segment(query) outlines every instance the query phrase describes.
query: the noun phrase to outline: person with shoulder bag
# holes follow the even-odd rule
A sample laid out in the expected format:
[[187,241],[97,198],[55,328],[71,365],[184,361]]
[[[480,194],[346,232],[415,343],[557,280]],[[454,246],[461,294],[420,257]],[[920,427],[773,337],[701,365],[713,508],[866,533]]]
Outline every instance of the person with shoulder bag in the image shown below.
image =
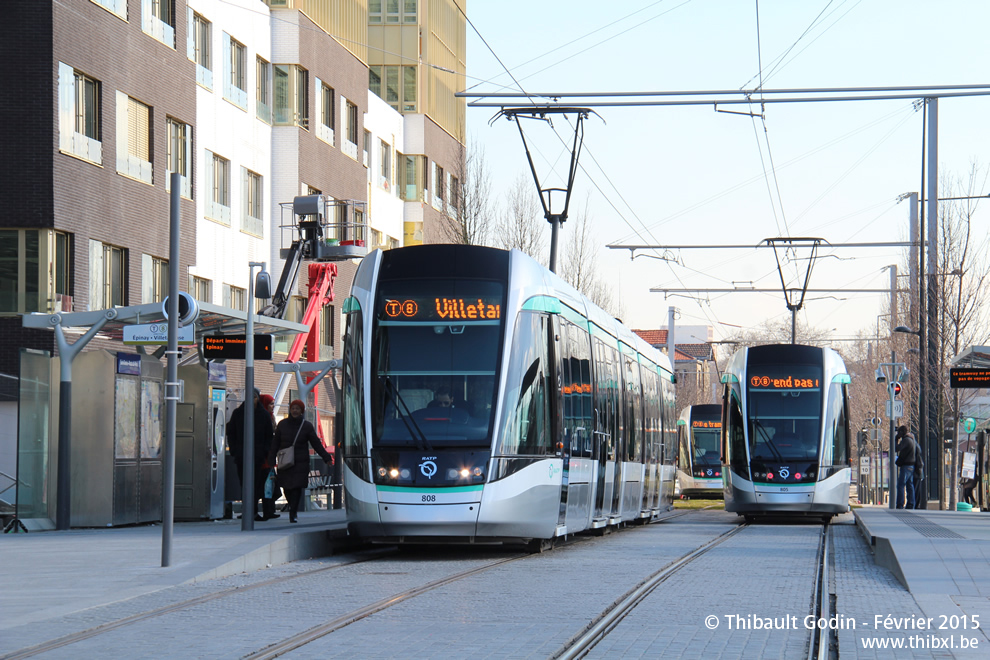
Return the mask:
[[328,466],[333,464],[333,457],[323,446],[313,425],[304,418],[305,403],[298,399],[292,401],[289,407],[289,417],[280,421],[276,427],[269,457],[269,463],[276,465],[276,485],[284,490],[290,513],[290,523],[297,523],[297,515],[303,490],[307,485],[310,466],[309,455],[309,446],[322,457]]

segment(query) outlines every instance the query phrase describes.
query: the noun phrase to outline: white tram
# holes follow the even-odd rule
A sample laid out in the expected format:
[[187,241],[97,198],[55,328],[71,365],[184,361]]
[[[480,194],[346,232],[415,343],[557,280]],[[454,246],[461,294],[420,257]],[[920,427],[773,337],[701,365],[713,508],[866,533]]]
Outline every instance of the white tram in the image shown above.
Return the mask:
[[831,349],[799,345],[766,345],[741,349],[733,355],[724,375],[722,434],[723,480],[726,509],[750,519],[758,515],[773,514],[810,515],[826,519],[849,510],[850,466],[850,441],[847,390],[850,379],[841,357]]
[[523,252],[463,245],[422,245],[370,253],[359,265],[344,311],[347,317],[343,362],[343,479],[349,532],[371,542],[545,543],[555,537],[632,522],[648,522],[671,506],[674,481],[675,428],[673,379],[668,359]]
[[678,421],[678,447],[676,479],[679,493],[683,498],[721,498],[723,490],[721,456],[721,425],[722,407],[718,404],[700,404],[685,407]]

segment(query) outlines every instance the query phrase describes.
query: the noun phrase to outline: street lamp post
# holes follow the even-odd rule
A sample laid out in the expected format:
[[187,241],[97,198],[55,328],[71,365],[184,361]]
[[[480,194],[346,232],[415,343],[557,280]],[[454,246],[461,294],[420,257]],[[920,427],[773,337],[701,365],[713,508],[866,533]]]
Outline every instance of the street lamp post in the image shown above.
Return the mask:
[[[269,284],[264,262],[249,262],[249,289],[246,316],[245,363],[244,429],[242,471],[242,531],[253,531],[254,525],[256,495],[254,491],[255,454],[254,417],[254,297],[269,297]],[[256,267],[261,269],[258,275],[258,290],[256,294],[254,271]]]
[[[917,331],[905,326],[898,326],[894,328],[894,332],[917,335],[919,337],[918,388],[919,413],[918,418],[918,435],[919,445],[928,468],[930,478],[934,467],[938,464],[939,482],[941,478],[941,461],[934,465],[928,452],[929,440],[927,433],[928,417],[926,380],[928,374],[925,350],[926,343],[925,339],[924,324],[922,323]],[[926,510],[929,496],[926,494]],[[930,487],[924,486],[928,490],[930,496]],[[943,490],[939,485],[939,493]],[[939,509],[942,505],[940,500]]]

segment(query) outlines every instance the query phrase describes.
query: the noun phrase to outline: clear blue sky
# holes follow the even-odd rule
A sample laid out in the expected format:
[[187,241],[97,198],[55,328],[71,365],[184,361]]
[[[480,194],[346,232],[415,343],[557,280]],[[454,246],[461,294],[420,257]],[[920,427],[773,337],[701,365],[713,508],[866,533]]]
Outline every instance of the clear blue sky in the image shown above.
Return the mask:
[[[599,265],[621,290],[625,322],[636,328],[665,327],[669,304],[681,310],[680,324],[714,324],[718,339],[771,318],[790,319],[782,294],[714,294],[696,299],[649,293],[651,287],[728,287],[733,282],[751,282],[758,288],[780,288],[773,250],[693,250],[680,252],[682,266],[642,257],[631,262],[627,251],[605,250],[606,243],[753,244],[775,236],[816,236],[833,243],[907,241],[908,204],[895,202],[900,194],[920,190],[922,166],[922,113],[913,111],[911,100],[873,102],[766,105],[765,120],[715,112],[711,106],[664,108],[603,108],[585,124],[586,139],[570,213],[587,201],[601,247]],[[990,83],[990,3],[983,0],[748,0],[710,0],[526,2],[469,0],[468,15],[481,37],[468,25],[468,83],[476,91],[518,91],[504,64],[527,93],[550,92],[701,90],[752,88],[758,84],[761,58],[764,88],[862,87]],[[939,101],[939,162],[942,175],[965,177],[972,162],[990,166],[990,96]],[[906,265],[906,252],[897,248],[840,250],[816,263],[809,287],[889,288],[888,264]],[[504,191],[520,173],[530,175],[516,126],[502,119],[489,126],[494,109],[468,109],[468,135],[484,146],[497,191]],[[808,294],[801,321],[844,338],[877,324],[886,295]],[[527,131],[544,185],[561,183],[568,157],[551,128],[534,125]],[[807,261],[796,261],[785,268],[789,285],[802,282]],[[990,200],[978,210],[979,237],[988,234]],[[555,129],[568,143],[574,133],[560,120]]]

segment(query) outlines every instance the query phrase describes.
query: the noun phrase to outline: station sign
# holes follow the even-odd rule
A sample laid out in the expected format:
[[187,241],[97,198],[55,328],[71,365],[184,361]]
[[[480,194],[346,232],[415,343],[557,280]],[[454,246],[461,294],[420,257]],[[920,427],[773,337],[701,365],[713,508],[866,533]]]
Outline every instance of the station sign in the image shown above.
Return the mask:
[[965,388],[969,389],[986,388],[990,388],[990,369],[970,368],[950,368],[950,388],[954,389]]
[[[203,337],[203,356],[207,359],[246,359],[246,335],[208,335]],[[254,339],[254,360],[271,360],[273,353],[272,335],[259,335],[255,334]]]
[[[124,345],[163,345],[168,343],[168,323],[162,323],[127,325],[122,327],[122,337]],[[178,327],[177,339],[178,345],[195,345],[195,325]]]

